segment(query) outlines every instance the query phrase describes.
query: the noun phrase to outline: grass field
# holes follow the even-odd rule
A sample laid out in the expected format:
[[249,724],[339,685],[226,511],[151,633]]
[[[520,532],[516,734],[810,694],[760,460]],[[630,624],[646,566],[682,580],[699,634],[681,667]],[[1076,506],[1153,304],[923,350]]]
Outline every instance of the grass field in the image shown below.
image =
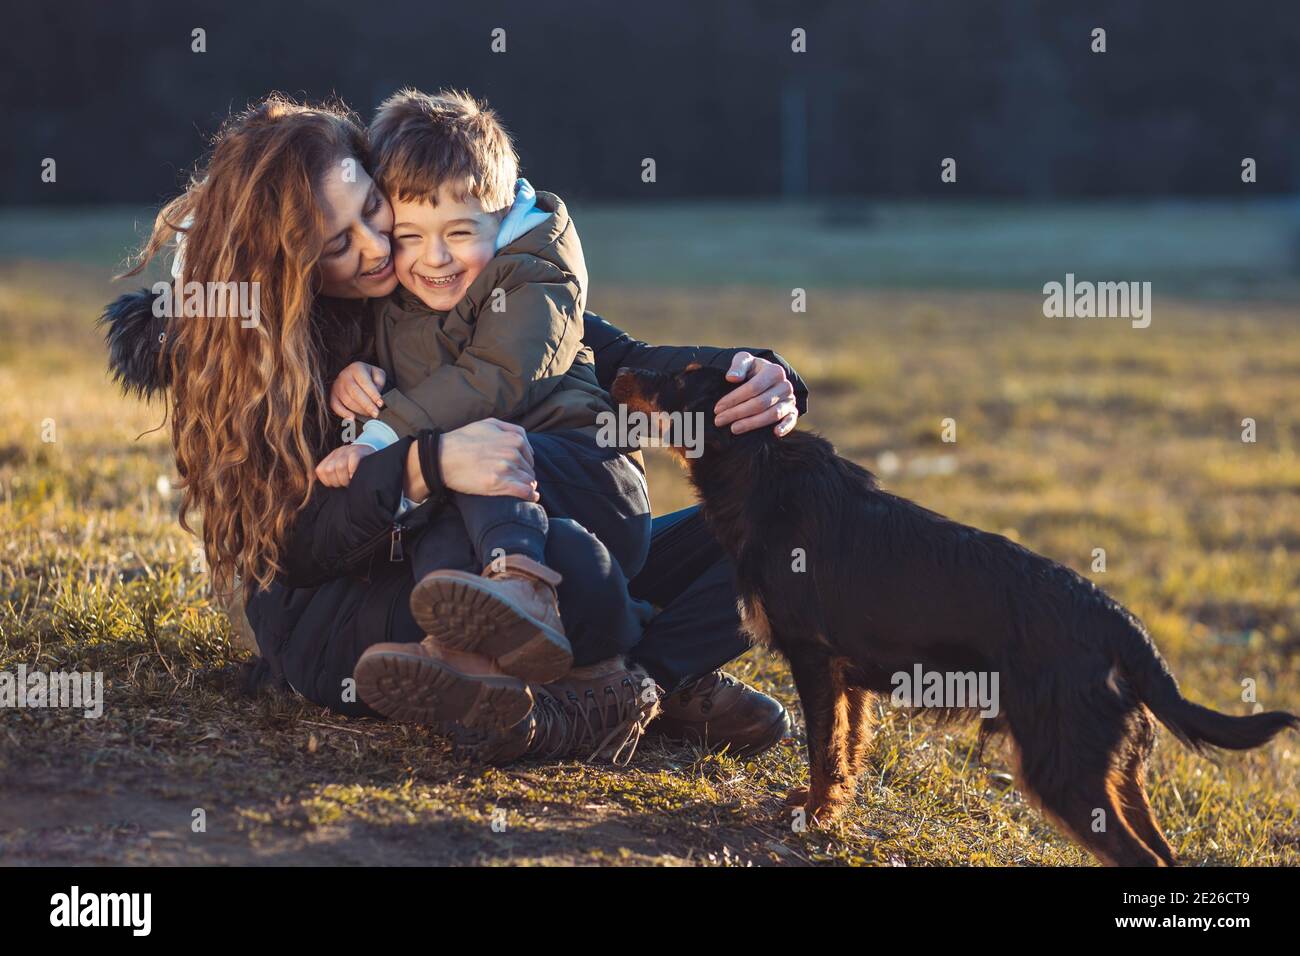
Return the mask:
[[[0,863],[113,862],[776,864],[1088,864],[1088,858],[1045,823],[1011,784],[1006,750],[993,745],[977,760],[974,727],[943,727],[883,707],[881,731],[856,806],[830,830],[793,833],[779,809],[781,797],[806,774],[800,738],[749,763],[687,749],[643,748],[633,768],[614,770],[570,762],[485,770],[456,762],[422,729],[341,719],[288,696],[239,697],[236,665],[245,658],[192,567],[193,542],[175,523],[177,497],[161,409],[120,398],[108,384],[93,318],[111,290],[104,280],[132,235],[130,213],[1,214],[0,249],[0,669],[102,670],[106,713],[95,721],[57,710],[0,710]],[[1300,708],[1300,336],[1283,211],[1157,209],[1109,220],[1085,209],[1001,220],[957,209],[968,239],[925,244],[923,235],[947,235],[940,211],[880,210],[866,237],[803,213],[735,208],[725,213],[590,210],[585,233],[595,285],[592,307],[648,342],[767,345],[780,350],[809,381],[814,399],[806,421],[896,490],[957,519],[1001,532],[1090,576],[1143,618],[1192,700],[1244,714],[1243,681],[1250,679],[1264,708]],[[1164,732],[1152,763],[1152,803],[1176,851],[1187,864],[1300,864],[1300,741],[1289,735],[1258,751],[1211,761],[1191,756]],[[1047,320],[1035,288],[1069,270],[1098,280],[1159,278],[1150,329],[1133,330],[1125,320]],[[768,654],[751,651],[734,669],[798,709],[786,667]],[[649,454],[656,513],[690,502],[678,470],[658,451]],[[1178,231],[1157,249],[1141,241],[1154,220]],[[790,312],[791,286],[808,288],[808,313]],[[1241,420],[1256,419],[1259,441],[1243,444]],[[957,442],[939,440],[943,419],[956,420]],[[1106,571],[1092,572],[1093,549],[1106,549]],[[204,810],[207,832],[192,832],[195,809]],[[1046,247],[1065,236],[1074,257]]]

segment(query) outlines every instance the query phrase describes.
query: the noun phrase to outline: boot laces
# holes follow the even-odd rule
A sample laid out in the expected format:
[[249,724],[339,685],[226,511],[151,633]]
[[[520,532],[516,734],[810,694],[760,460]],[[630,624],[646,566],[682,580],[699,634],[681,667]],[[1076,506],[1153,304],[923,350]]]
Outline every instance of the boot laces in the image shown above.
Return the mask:
[[606,684],[599,695],[595,689],[587,689],[581,697],[572,691],[566,691],[562,696],[547,689],[536,696],[534,710],[537,736],[542,742],[537,751],[540,755],[550,757],[568,756],[590,745],[589,763],[608,751],[610,762],[620,766],[630,763],[650,721],[658,713],[660,692],[656,685],[653,693],[643,695],[630,674],[615,684]]
[[690,681],[677,691],[676,695],[682,704],[687,704],[694,698],[699,697],[701,710],[706,716],[712,711],[714,699],[721,689],[739,684],[738,680],[724,671],[715,671]]

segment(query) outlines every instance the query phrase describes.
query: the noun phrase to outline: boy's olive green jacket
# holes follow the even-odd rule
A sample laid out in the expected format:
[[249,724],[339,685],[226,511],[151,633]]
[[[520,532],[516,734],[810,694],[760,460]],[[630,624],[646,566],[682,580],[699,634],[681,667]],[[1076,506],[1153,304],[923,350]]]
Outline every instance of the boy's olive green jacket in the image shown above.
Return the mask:
[[581,429],[595,435],[598,413],[612,410],[611,400],[597,383],[592,352],[583,342],[587,274],[579,237],[563,203],[555,194],[537,192],[536,207],[551,217],[498,252],[473,282],[460,302],[448,313],[433,312],[404,288],[376,304],[375,341],[377,363],[390,373],[380,418],[402,437],[428,427],[447,431],[491,416],[515,423],[530,431]]

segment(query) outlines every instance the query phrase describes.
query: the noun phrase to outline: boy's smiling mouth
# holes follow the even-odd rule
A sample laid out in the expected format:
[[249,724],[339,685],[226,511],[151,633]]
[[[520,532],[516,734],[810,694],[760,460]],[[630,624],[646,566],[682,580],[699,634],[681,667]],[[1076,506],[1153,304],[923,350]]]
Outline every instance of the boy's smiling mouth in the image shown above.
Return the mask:
[[457,284],[460,279],[464,274],[463,270],[450,275],[441,277],[431,277],[422,275],[418,273],[413,273],[416,278],[420,280],[421,284],[430,289],[445,290],[450,288]]

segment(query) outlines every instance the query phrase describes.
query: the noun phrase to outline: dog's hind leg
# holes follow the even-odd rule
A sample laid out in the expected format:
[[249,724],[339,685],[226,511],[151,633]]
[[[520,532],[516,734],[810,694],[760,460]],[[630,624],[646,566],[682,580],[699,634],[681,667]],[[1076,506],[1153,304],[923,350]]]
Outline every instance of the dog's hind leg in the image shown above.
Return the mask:
[[1176,858],[1153,814],[1144,786],[1146,762],[1154,744],[1155,730],[1154,721],[1143,707],[1136,712],[1134,734],[1130,741],[1130,752],[1122,767],[1119,788],[1121,808],[1127,822],[1144,844],[1168,866],[1177,866]]
[[[810,780],[806,793],[801,787],[791,792],[787,806],[802,802],[809,823],[823,823],[837,815],[854,797],[855,781],[850,769],[850,705],[841,670],[829,656],[819,651],[795,652],[790,655],[790,664],[805,718]],[[789,642],[778,646],[791,647]]]
[[1107,866],[1163,866],[1166,862],[1147,846],[1132,829],[1123,811],[1121,793],[1123,776],[1117,768],[1100,773],[1088,768],[1056,784],[1037,785],[1028,773],[1021,778],[1022,789],[1063,829]]
[[1119,792],[1121,781],[1120,773],[1116,770],[1102,780],[1085,781],[1079,792],[1062,799],[1043,799],[1044,808],[1054,815],[1090,852],[1107,865],[1132,867],[1165,866],[1165,862],[1144,843],[1133,830],[1123,812]]
[[1018,779],[1022,791],[1067,833],[1103,863],[1114,866],[1161,866],[1166,862],[1140,839],[1124,813],[1122,791],[1126,761],[1133,752],[1135,702],[1106,678],[1112,663],[1100,655],[1079,655],[1066,666],[1040,667],[1035,674],[1022,671],[1018,660],[1002,661],[1003,672],[1009,674],[1000,699],[1019,762]]

